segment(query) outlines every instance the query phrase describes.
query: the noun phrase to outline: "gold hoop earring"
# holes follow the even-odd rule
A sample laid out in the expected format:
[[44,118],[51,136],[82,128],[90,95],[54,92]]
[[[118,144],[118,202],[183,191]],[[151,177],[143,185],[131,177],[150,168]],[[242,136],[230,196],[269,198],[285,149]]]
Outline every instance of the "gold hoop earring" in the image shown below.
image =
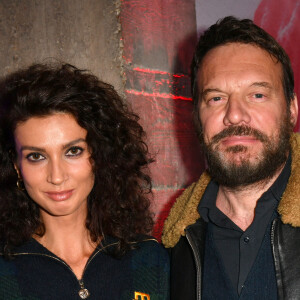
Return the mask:
[[20,178],[18,178],[17,183],[16,182],[17,187],[20,191],[24,191],[25,189],[23,182],[24,181]]

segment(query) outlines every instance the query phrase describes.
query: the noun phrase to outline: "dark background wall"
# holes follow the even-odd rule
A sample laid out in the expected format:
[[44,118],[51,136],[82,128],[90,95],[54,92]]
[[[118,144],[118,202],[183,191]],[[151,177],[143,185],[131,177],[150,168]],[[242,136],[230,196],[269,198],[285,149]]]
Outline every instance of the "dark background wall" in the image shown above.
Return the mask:
[[120,24],[118,20],[119,8],[119,1],[104,0],[8,0],[0,0],[0,69],[2,75],[35,62],[42,62],[46,59],[53,58],[73,64],[78,67],[88,69],[105,80],[115,85],[118,90],[123,91],[120,63],[121,56],[120,49]]

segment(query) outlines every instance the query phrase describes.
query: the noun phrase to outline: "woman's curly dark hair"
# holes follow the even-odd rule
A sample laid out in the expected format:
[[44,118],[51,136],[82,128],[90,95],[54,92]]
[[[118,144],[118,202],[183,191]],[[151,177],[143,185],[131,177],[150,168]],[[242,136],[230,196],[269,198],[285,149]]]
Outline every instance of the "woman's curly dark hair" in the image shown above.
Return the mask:
[[26,69],[18,71],[3,79],[0,83],[0,240],[4,241],[5,254],[9,254],[12,248],[25,242],[35,233],[43,234],[44,230],[38,206],[28,195],[26,191],[21,191],[15,186],[18,178],[12,162],[16,159],[14,132],[18,124],[36,116],[46,116],[59,112],[63,112],[73,115],[81,127],[87,130],[86,140],[91,153],[95,178],[94,186],[88,198],[88,212],[86,224],[92,240],[96,242],[105,235],[110,235],[117,238],[120,242],[119,253],[123,253],[130,248],[130,242],[136,234],[148,234],[153,226],[152,216],[149,210],[150,202],[148,195],[151,191],[151,182],[148,172],[148,165],[152,160],[149,155],[147,147],[143,140],[145,134],[142,127],[138,123],[139,117],[130,110],[111,85],[105,83],[89,73],[67,64],[56,66],[44,64],[35,64]]

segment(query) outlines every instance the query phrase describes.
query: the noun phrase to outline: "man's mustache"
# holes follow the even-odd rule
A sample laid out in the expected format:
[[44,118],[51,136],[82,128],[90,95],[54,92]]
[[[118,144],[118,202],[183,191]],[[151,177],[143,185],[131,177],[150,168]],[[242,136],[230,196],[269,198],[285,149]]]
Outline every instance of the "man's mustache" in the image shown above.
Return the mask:
[[267,135],[256,129],[252,128],[248,126],[231,126],[227,128],[226,128],[214,136],[213,137],[210,143],[212,145],[217,143],[221,140],[226,137],[235,136],[252,136],[261,141],[261,142],[265,142],[269,140]]

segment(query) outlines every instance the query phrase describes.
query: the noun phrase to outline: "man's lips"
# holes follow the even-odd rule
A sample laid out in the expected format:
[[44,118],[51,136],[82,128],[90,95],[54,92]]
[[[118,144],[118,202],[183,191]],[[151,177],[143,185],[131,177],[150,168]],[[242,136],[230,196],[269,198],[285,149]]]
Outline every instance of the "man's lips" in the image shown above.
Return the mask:
[[221,143],[226,146],[231,146],[245,144],[253,144],[258,142],[260,141],[256,138],[252,136],[228,136],[230,137],[226,137],[221,140]]
[[71,197],[74,190],[72,189],[73,190],[68,190],[59,192],[55,192],[49,191],[44,193],[48,196],[48,197],[55,201],[63,201],[69,199]]

